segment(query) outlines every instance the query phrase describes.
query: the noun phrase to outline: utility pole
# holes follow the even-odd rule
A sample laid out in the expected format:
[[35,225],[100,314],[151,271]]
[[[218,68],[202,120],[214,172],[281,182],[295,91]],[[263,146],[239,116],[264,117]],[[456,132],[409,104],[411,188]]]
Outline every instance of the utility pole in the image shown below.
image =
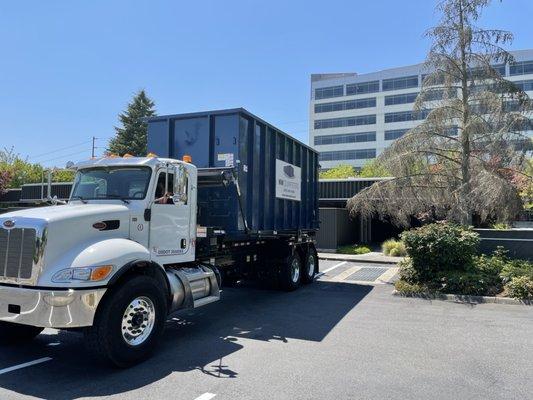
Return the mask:
[[95,143],[96,137],[94,136],[92,136],[92,156],[90,157],[95,158]]

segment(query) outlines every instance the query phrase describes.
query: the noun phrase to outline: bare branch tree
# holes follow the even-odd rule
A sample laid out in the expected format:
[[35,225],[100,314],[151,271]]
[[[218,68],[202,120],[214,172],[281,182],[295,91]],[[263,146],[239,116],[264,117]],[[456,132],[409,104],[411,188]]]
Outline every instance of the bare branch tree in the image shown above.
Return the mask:
[[531,126],[531,104],[526,94],[511,82],[504,79],[499,71],[513,61],[513,56],[502,48],[512,40],[512,34],[504,31],[483,29],[475,26],[482,10],[491,0],[444,0],[437,7],[443,16],[439,25],[426,32],[432,42],[424,68],[426,73],[413,110],[428,116],[423,122],[396,141],[380,155],[378,160],[386,169],[395,173],[396,178],[374,184],[348,201],[348,207],[352,213],[369,217],[376,214],[390,218],[396,225],[409,225],[410,217],[430,213],[435,218],[447,218],[469,226],[475,213],[482,220],[492,217],[502,220],[509,220],[521,209],[522,205],[518,192],[509,177],[509,171],[520,170],[524,162],[525,152],[530,141],[525,133]]

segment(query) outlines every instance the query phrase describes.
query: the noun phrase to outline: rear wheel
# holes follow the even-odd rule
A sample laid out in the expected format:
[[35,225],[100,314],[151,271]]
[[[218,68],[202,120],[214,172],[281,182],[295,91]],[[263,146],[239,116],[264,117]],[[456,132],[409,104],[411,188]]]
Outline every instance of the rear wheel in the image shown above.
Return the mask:
[[308,284],[313,282],[316,274],[318,271],[318,258],[317,253],[314,247],[310,247],[308,251],[306,256],[306,260],[304,270],[302,277],[302,282]]
[[86,341],[88,348],[102,358],[118,367],[127,367],[147,359],[153,352],[162,334],[167,313],[166,299],[158,281],[151,277],[142,275],[133,277],[120,286],[112,289],[106,296],[97,313],[92,327],[86,329]]
[[32,340],[43,331],[44,328],[26,325],[17,324],[3,321],[0,321],[0,344],[21,344],[26,343]]
[[285,263],[281,266],[279,274],[279,278],[280,284],[283,290],[290,291],[295,290],[299,285],[301,280],[302,270],[302,262],[300,256],[295,252],[286,259]]

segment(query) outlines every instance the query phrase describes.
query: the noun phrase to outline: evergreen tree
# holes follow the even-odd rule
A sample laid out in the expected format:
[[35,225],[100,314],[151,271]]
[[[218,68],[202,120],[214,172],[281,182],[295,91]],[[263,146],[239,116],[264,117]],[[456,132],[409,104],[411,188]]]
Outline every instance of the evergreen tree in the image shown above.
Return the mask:
[[156,112],[154,108],[154,103],[146,94],[145,90],[141,90],[135,94],[132,100],[128,105],[126,111],[120,114],[119,117],[122,127],[115,127],[116,136],[110,140],[107,152],[122,156],[127,153],[136,156],[145,156],[147,153],[147,125],[143,118],[155,116]]

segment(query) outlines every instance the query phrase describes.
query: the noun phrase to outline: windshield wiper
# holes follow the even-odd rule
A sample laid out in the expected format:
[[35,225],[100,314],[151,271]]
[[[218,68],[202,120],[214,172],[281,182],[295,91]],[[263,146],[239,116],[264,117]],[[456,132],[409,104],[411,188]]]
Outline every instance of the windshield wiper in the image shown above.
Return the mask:
[[126,199],[122,196],[113,194],[105,194],[107,195],[100,197],[103,198],[114,198],[119,199],[125,203],[125,204],[129,204],[130,202],[130,201]]
[[77,195],[70,197],[70,200],[75,200],[77,199],[81,201],[82,203],[86,204],[89,202],[81,196]]

